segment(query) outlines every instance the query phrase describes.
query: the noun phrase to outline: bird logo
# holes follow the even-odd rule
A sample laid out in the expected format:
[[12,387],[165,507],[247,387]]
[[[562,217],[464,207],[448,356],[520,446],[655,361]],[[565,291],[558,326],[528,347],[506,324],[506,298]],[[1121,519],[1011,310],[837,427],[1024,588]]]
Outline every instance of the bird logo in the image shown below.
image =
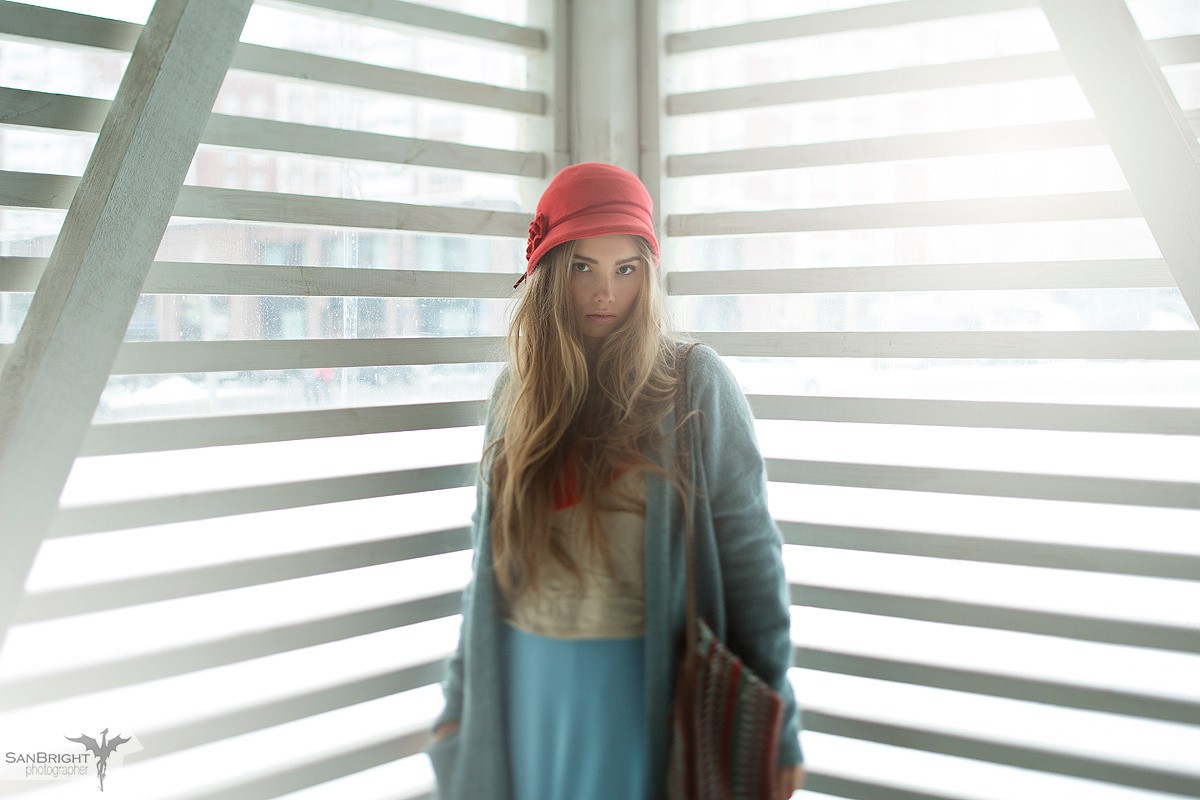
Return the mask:
[[108,760],[109,756],[121,745],[131,741],[128,737],[117,736],[110,740],[107,737],[110,730],[106,728],[102,733],[101,740],[98,744],[94,738],[84,735],[76,738],[66,737],[69,741],[80,743],[97,757],[97,771],[100,789],[103,793]]

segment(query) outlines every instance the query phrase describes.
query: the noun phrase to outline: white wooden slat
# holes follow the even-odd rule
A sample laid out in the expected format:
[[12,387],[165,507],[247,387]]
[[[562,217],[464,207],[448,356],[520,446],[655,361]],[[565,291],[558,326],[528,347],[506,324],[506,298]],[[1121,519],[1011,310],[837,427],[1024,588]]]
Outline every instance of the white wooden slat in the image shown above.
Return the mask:
[[404,337],[400,338],[360,339],[260,340],[197,342],[147,342],[125,343],[118,354],[111,374],[151,374],[296,369],[315,367],[347,367],[499,362],[505,360],[504,337]]
[[[1157,53],[1146,44],[1124,0],[1042,0],[1043,10],[1109,142],[1158,246],[1194,319],[1200,319],[1200,240],[1197,236],[1197,221],[1200,217],[1200,145],[1156,59]],[[1188,37],[1187,51],[1200,60],[1200,36]]]
[[1061,331],[1043,332],[1021,331],[992,332],[972,331],[933,332],[692,332],[695,339],[710,345],[724,356],[763,357],[888,358],[1033,359],[1145,359],[1188,360],[1200,358],[1200,331]]
[[[545,114],[546,98],[540,93],[455,79],[307,53],[241,43],[236,50],[231,68],[278,76],[485,107],[533,115]],[[0,0],[0,33],[57,42],[124,51],[131,50],[141,29],[138,25],[69,12],[29,7],[7,0]]]
[[1200,653],[1200,639],[1196,629],[1148,622],[1120,620],[917,596],[839,588],[814,584],[794,583],[790,586],[791,601],[794,605],[903,619],[1035,634],[1076,640],[1154,649],[1191,654]]
[[[177,216],[211,219],[250,221],[498,236],[526,236],[529,216],[524,213],[438,206],[185,185],[179,193],[173,212]],[[80,179],[69,176],[5,171],[0,169],[0,205],[44,209],[67,208]]]
[[927,21],[1037,7],[1037,0],[906,0],[886,4],[811,13],[798,16],[754,21],[721,27],[673,33],[666,40],[667,54],[673,54],[723,47],[775,41],[823,34],[879,28]]
[[[69,210],[17,340],[5,357],[0,381],[6,388],[0,396],[0,507],[5,509],[5,556],[0,565],[0,643],[19,601],[27,575],[109,375],[109,371],[138,300],[139,291],[169,221],[170,208],[182,184],[251,5],[251,0],[214,0],[201,4],[162,0],[155,5],[139,37],[85,171],[68,197]],[[7,3],[0,10],[0,21],[15,10]]]
[[60,537],[182,522],[348,501],[439,490],[473,485],[478,473],[478,463],[464,463],[440,466],[324,478],[178,494],[167,496],[60,508],[48,532],[47,537]]
[[961,798],[939,793],[934,794],[863,779],[852,779],[841,775],[827,774],[815,766],[806,771],[804,791],[814,793],[821,798],[825,796],[855,800],[961,800]]
[[1106,191],[1097,192],[1019,197],[916,201],[812,208],[668,215],[667,230],[670,236],[707,236],[840,230],[847,230],[1085,220],[1140,217],[1141,213],[1131,191]]
[[1200,408],[1192,408],[988,401],[773,395],[757,394],[748,397],[754,415],[760,419],[941,426],[955,427],[1171,435],[1200,435]]
[[1091,119],[902,135],[863,139],[668,156],[667,167],[670,177],[766,171],[889,161],[1092,146],[1106,143],[1098,125]]
[[[508,274],[433,270],[409,270],[183,262],[154,262],[142,288],[143,294],[183,294],[361,297],[482,298],[508,299],[513,295],[513,276]],[[30,292],[34,290],[44,268],[46,259],[0,256],[0,291]]]
[[672,271],[667,278],[668,293],[673,296],[873,292],[1023,290],[1118,288],[1175,288],[1174,280],[1162,259],[1115,259],[1109,260],[894,265],[887,266],[780,269],[721,269],[694,271]]
[[899,530],[779,520],[778,524],[786,544],[834,549],[1058,569],[1181,580],[1200,581],[1200,555],[1010,539],[970,535],[936,534]]
[[[671,115],[705,113],[858,97],[1055,77],[1071,74],[1066,60],[1060,52],[1054,51],[949,63],[944,63],[859,73],[690,92],[671,95],[666,98],[666,114]],[[1200,37],[1187,36],[1155,40],[1148,44],[1163,66],[1200,60]]]
[[107,455],[248,444],[482,425],[484,412],[484,400],[324,409],[253,414],[217,415],[93,424],[80,452],[81,456]]
[[1040,680],[987,671],[943,667],[930,664],[831,651],[798,646],[795,650],[794,663],[800,668],[1014,700],[1185,724],[1200,724],[1200,704],[1108,688],[1094,689],[1060,681]]
[[421,4],[394,0],[384,3],[373,0],[289,0],[285,3],[273,2],[269,4],[290,8],[300,5],[313,9],[334,12],[339,16],[350,15],[370,24],[387,23],[443,33],[529,50],[544,50],[547,46],[545,33],[540,30]]
[[[211,113],[200,141],[206,144],[300,154],[533,177],[545,177],[544,157],[541,153],[516,151],[247,117]],[[106,100],[0,87],[0,124],[5,124],[84,132],[98,131],[111,105]]]
[[461,591],[452,591],[414,600],[275,627],[267,631],[252,631],[102,663],[0,681],[0,710],[6,710],[159,679],[341,640],[454,615],[461,610]]
[[1068,747],[1061,751],[1051,751],[955,733],[933,731],[914,726],[898,725],[875,719],[853,717],[805,708],[804,715],[806,729],[833,735],[964,758],[986,761],[1016,768],[1052,773],[1106,783],[1189,797],[1200,797],[1200,778],[1193,773],[1135,765],[1106,759],[1075,755]]
[[63,589],[27,594],[18,610],[16,622],[28,623],[240,588],[426,557],[470,549],[470,529],[460,527],[398,537],[381,541],[364,542],[260,557],[231,563],[225,563]]
[[[440,682],[445,670],[444,660],[439,658],[406,667],[285,698],[168,727],[138,730],[144,749],[125,757],[127,764],[159,757],[182,750],[282,724]],[[422,734],[426,734],[426,725],[414,725]]]
[[813,485],[937,493],[1172,508],[1200,509],[1200,484],[1186,482],[1037,473],[1024,473],[940,467],[779,459],[767,459],[768,480]]
[[530,115],[540,116],[546,112],[546,97],[540,93],[474,82],[348,60],[257,45],[241,44],[236,52],[231,68],[281,77],[315,81],[332,85],[370,90],[477,106]]

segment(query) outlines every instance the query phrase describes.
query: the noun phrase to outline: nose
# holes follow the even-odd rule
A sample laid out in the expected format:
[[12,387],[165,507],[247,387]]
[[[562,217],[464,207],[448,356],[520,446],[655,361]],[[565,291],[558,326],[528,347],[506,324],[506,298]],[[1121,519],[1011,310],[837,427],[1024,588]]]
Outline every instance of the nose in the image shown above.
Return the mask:
[[614,296],[613,286],[614,278],[608,275],[601,275],[597,283],[596,290],[596,300],[603,302],[612,300]]

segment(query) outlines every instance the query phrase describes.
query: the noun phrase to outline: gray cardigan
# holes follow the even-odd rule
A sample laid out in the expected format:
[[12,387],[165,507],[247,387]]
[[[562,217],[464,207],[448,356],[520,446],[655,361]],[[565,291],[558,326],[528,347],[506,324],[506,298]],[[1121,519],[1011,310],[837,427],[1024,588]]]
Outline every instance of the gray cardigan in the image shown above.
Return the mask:
[[[781,557],[782,538],[766,506],[764,463],[757,446],[750,409],[734,377],[713,349],[699,344],[688,359],[687,406],[700,411],[700,425],[692,425],[692,481],[706,491],[694,493],[698,612],[746,665],[783,695],[786,705],[778,758],[781,765],[803,763],[799,737],[799,713],[786,675],[791,662],[789,599]],[[449,661],[443,686],[447,706],[434,724],[458,720],[461,729],[428,749],[438,781],[438,797],[448,800],[471,796],[508,800],[511,795],[505,740],[504,698],[500,656],[501,604],[494,577],[489,530],[489,503],[485,487],[478,483],[476,508],[472,518],[473,578],[464,592],[462,633],[456,654]],[[674,679],[682,652],[685,611],[685,570],[681,507],[675,489],[660,476],[646,476],[645,583],[645,669],[648,742],[649,799],[664,797]],[[672,436],[656,458],[663,466],[676,463]],[[486,440],[494,435],[493,403],[489,407]],[[673,409],[660,425],[664,434],[674,427]]]

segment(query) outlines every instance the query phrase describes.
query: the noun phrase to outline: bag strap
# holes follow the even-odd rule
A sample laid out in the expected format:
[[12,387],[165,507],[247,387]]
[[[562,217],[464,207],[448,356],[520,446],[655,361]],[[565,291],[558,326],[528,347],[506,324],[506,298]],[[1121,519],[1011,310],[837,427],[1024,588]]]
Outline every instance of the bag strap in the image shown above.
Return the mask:
[[[676,365],[678,383],[675,397],[676,447],[680,476],[686,478],[690,476],[691,452],[690,426],[685,427],[687,411],[687,361],[697,343],[690,343],[677,350]],[[694,553],[692,508],[683,507],[686,578],[686,605],[687,609],[686,632],[686,645],[688,656],[697,651],[698,621],[695,581],[695,557]]]

